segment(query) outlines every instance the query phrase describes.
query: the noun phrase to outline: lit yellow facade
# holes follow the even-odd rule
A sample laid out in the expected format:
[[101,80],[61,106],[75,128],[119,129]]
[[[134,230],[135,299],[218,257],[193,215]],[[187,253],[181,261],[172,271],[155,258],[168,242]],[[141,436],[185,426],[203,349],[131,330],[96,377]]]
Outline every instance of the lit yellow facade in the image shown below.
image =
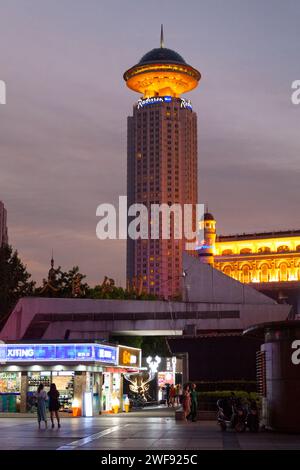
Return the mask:
[[244,283],[262,283],[279,282],[300,281],[300,231],[295,232],[278,232],[269,237],[265,234],[258,235],[257,238],[253,235],[242,235],[234,237],[218,237],[213,248],[214,254],[214,267],[237,280]]
[[190,91],[196,88],[201,77],[200,73],[192,67],[186,64],[169,64],[156,64],[138,65],[128,70],[124,75],[127,86],[132,90],[143,94],[144,98],[158,96],[164,96],[168,95],[174,97],[178,97],[182,94]]

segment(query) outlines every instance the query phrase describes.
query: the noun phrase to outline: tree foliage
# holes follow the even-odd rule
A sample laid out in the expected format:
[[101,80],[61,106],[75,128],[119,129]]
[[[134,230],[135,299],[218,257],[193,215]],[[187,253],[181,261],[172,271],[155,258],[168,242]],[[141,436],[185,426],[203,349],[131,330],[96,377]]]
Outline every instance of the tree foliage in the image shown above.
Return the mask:
[[116,336],[114,335],[110,338],[112,342],[115,342],[121,344],[126,344],[127,346],[134,347],[142,349],[144,357],[157,355],[161,357],[167,357],[171,355],[165,336]]
[[63,297],[78,297],[85,298],[89,290],[89,286],[86,282],[82,282],[86,279],[86,275],[82,274],[78,266],[74,266],[73,268],[68,271],[63,273],[62,280],[62,289]]
[[0,249],[0,318],[3,319],[11,310],[19,299],[22,297],[33,295],[35,282],[31,281],[31,276],[28,272],[26,267],[19,258],[18,252],[13,250],[13,248],[9,245],[4,244]]
[[36,287],[35,282],[31,280],[31,275],[19,257],[18,252],[9,245],[3,245],[0,249],[0,321],[4,319],[14,307],[18,300],[23,297],[33,296],[46,297],[77,298],[102,299],[139,300],[157,300],[156,296],[143,293],[139,294],[133,290],[129,291],[121,287],[116,286],[113,280],[105,277],[102,284],[91,287],[85,282],[86,276],[80,272],[79,266],[74,266],[66,272],[59,265],[58,269],[53,267],[53,262],[47,279],[44,279],[41,287]]
[[79,267],[75,266],[68,271],[63,271],[60,266],[55,269],[53,268],[49,271],[48,282],[45,278],[43,281],[43,285],[35,290],[34,295],[44,297],[57,297],[70,298],[74,297],[81,298],[85,298],[89,289],[87,282],[83,282],[86,277],[84,274],[80,273]]
[[140,295],[133,291],[128,291],[122,287],[118,287],[114,285],[109,287],[101,285],[97,285],[93,288],[90,288],[87,294],[89,298],[94,299],[109,299],[132,300],[157,300],[157,297],[154,295],[143,293]]

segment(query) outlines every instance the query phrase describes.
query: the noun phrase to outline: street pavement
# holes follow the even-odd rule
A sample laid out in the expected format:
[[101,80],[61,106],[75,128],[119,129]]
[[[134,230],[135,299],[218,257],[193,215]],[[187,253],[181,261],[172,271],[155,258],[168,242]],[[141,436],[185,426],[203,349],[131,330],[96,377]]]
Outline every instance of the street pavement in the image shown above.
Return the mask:
[[221,432],[215,421],[188,422],[175,421],[174,412],[167,410],[148,410],[144,412],[138,412],[116,416],[112,415],[101,416],[92,418],[66,418],[62,420],[60,429],[38,429],[36,420],[32,417],[16,418],[0,418],[0,450],[31,450],[35,449],[68,451],[73,450],[128,450],[132,449],[151,450],[223,450],[235,449],[258,450],[300,450],[300,435],[291,435],[268,432],[262,432],[255,434],[248,432],[239,434],[232,431]]

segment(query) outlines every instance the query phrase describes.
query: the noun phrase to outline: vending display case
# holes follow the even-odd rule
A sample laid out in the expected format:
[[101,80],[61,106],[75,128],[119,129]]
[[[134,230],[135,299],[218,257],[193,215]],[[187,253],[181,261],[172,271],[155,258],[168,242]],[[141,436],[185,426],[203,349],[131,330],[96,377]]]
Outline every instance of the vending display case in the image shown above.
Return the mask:
[[37,390],[38,386],[42,383],[44,385],[44,389],[47,393],[49,391],[51,383],[55,383],[55,384],[60,395],[59,399],[61,406],[60,411],[72,412],[72,403],[74,395],[74,371],[65,371],[61,372],[51,371],[44,371],[42,372],[28,372],[28,382],[27,405],[27,409],[32,412],[35,411],[35,403],[34,394]]
[[[28,377],[27,388],[27,406],[26,404],[27,411],[32,413],[36,412],[36,400],[34,395],[37,391],[38,386],[43,383],[46,394],[49,391],[51,383],[51,372],[47,371],[29,371],[27,377]],[[48,402],[46,402],[46,407],[48,407]]]
[[51,372],[47,371],[43,371],[41,372],[28,372],[28,392],[36,392],[39,385],[43,383],[45,391],[48,392],[50,388],[51,380]]
[[21,375],[19,372],[0,372],[0,412],[18,412],[20,409],[20,397]]
[[72,412],[72,403],[74,396],[74,371],[65,371],[63,372],[52,372],[52,382],[55,383],[57,389],[60,395],[59,399],[61,407],[59,411]]

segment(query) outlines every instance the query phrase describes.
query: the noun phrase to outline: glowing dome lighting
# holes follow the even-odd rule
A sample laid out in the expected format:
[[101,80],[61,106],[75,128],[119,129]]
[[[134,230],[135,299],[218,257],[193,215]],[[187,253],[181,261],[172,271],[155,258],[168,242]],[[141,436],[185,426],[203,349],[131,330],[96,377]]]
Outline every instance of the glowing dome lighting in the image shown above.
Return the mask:
[[161,47],[152,50],[144,55],[138,64],[129,69],[125,72],[123,77],[128,87],[134,91],[142,93],[145,98],[150,97],[168,95],[174,97],[178,97],[182,94],[190,91],[196,88],[201,78],[200,72],[189,65],[185,61],[178,53],[170,49],[164,47],[163,32],[161,34]]

